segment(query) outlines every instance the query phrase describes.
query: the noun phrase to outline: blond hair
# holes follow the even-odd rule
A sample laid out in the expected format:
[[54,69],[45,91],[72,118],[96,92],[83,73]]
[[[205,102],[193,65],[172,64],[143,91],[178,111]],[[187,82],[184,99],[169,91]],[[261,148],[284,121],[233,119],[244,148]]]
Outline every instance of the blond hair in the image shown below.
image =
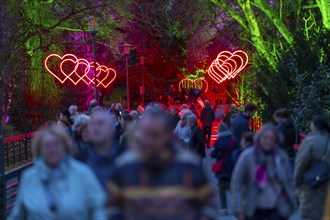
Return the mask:
[[40,130],[34,138],[33,137],[32,144],[32,148],[33,156],[38,158],[41,154],[41,147],[43,139],[47,133],[53,136],[62,143],[66,153],[69,154],[73,154],[74,152],[74,146],[73,142],[69,136],[62,127],[61,127],[57,125],[51,125]]

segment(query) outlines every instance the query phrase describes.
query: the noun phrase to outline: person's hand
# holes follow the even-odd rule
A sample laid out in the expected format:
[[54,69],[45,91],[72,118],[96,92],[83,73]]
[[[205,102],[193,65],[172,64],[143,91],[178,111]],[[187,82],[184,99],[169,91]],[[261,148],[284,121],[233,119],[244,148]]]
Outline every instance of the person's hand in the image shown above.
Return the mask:
[[244,213],[238,213],[237,215],[236,213],[236,218],[239,220],[245,220],[245,216]]

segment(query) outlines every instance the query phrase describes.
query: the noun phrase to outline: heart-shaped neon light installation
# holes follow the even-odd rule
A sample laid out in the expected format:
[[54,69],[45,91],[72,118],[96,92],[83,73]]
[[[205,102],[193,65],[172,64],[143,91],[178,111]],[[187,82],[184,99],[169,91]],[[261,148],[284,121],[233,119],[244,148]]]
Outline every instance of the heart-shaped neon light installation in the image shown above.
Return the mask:
[[[181,93],[182,89],[192,89],[190,88],[197,89],[203,89],[205,93],[206,92],[208,91],[208,83],[204,78],[200,78],[194,79],[184,78],[186,79],[182,79],[179,84],[179,90]],[[205,83],[205,87],[204,85]]]
[[[45,66],[48,72],[52,75],[63,84],[67,80],[71,81],[76,86],[79,82],[83,82],[87,85],[95,85],[94,73],[90,73],[94,68],[93,62],[89,62],[85,59],[78,59],[75,55],[71,54],[67,54],[63,56],[56,54],[50,54],[45,60]],[[117,74],[115,70],[104,65],[100,65],[96,62],[96,69],[97,73],[96,80],[96,86],[98,87],[102,86],[106,89],[115,79]],[[59,64],[60,65],[56,64],[56,72],[52,67],[51,59],[60,60]],[[71,69],[67,66],[72,67]]]
[[[77,65],[78,59],[75,55],[71,54],[67,54],[63,56],[61,56],[57,54],[50,54],[45,60],[45,66],[48,72],[56,78],[56,79],[62,83],[63,83],[75,72],[78,67]],[[59,66],[59,73],[54,72],[49,65],[49,60],[52,58],[60,59],[61,61],[60,65]],[[65,63],[66,62],[70,62],[74,64],[74,69],[68,72],[66,72],[63,68],[63,63]]]
[[211,78],[219,84],[228,79],[232,79],[234,78],[245,68],[249,61],[247,53],[241,50],[239,50],[232,53],[228,51],[224,51],[218,54],[217,58],[213,61],[208,70],[208,74],[209,74]]

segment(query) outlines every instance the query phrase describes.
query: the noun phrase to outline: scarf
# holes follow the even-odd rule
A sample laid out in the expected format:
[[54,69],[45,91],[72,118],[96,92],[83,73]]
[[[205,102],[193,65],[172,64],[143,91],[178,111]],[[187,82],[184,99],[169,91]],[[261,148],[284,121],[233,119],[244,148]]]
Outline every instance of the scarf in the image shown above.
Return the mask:
[[276,181],[283,182],[284,178],[284,168],[281,163],[279,153],[279,147],[275,146],[273,150],[269,152],[264,152],[257,143],[254,147],[255,156],[257,165],[255,172],[255,180],[257,184],[260,188],[264,188],[266,185],[268,181]]

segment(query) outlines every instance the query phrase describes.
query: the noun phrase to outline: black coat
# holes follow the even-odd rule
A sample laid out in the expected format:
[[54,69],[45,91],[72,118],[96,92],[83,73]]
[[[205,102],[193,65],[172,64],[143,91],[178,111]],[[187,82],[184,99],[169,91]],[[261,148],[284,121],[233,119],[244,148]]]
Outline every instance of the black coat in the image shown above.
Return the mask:
[[215,113],[212,107],[211,106],[207,106],[202,109],[200,117],[203,127],[212,127],[212,125],[215,119]]
[[297,132],[294,124],[292,120],[289,119],[284,122],[278,124],[276,128],[280,133],[282,133],[284,140],[282,144],[280,144],[280,148],[281,147],[288,153],[289,157],[293,158],[295,155],[294,144],[298,141],[297,138]]
[[[232,154],[237,148],[234,143],[233,144],[231,148],[232,149],[229,149],[231,142],[233,142],[233,138],[231,132],[227,131],[219,136],[218,140],[216,141],[214,145],[214,149],[211,154],[211,157],[216,159],[218,161],[222,160],[225,156],[226,156],[223,164],[223,168],[222,172],[216,174],[218,177],[231,178],[232,174],[235,164],[234,158],[233,158]],[[225,155],[228,150],[227,156]]]
[[191,129],[192,129],[191,137],[189,143],[189,148],[193,151],[200,155],[200,156],[204,158],[206,157],[205,146],[205,139],[204,135],[202,131],[196,123]]

